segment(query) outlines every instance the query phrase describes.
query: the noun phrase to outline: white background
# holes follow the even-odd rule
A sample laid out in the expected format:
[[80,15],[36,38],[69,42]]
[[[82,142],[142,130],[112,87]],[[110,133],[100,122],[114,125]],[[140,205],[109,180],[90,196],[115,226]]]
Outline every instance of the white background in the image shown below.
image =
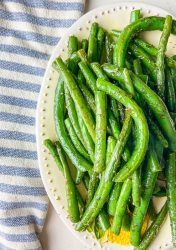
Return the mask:
[[[63,223],[59,217],[54,210],[51,204],[50,204],[48,213],[44,228],[44,229],[41,235],[41,239],[43,250],[89,250],[80,241],[76,239],[68,229]],[[163,8],[172,14],[176,16],[176,0],[144,0],[142,1],[138,0],[134,1],[137,2],[149,4],[150,4]],[[86,3],[86,8],[85,12],[86,12],[93,9],[94,8],[107,4],[115,3],[119,2],[123,2],[124,1],[112,0],[87,0]],[[127,2],[135,2],[130,0]]]

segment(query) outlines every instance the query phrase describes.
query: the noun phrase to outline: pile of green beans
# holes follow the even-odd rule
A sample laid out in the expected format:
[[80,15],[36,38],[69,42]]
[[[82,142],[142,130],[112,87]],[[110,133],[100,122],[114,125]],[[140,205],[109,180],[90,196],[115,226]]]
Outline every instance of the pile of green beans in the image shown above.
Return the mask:
[[[168,212],[170,216],[173,244],[176,248],[176,131],[175,127],[176,113],[176,57],[166,57],[166,50],[169,37],[171,33],[176,34],[176,22],[170,15],[165,18],[155,16],[142,18],[139,10],[132,10],[130,18],[130,24],[121,31],[112,30],[108,32],[96,22],[91,24],[89,37],[80,41],[73,35],[69,37],[68,46],[68,58],[65,62],[59,57],[54,60],[53,67],[58,73],[59,80],[55,91],[54,112],[54,118],[57,137],[56,142],[47,139],[43,142],[53,157],[58,168],[63,174],[66,180],[66,192],[68,203],[68,211],[70,218],[75,225],[75,229],[79,231],[87,230],[94,231],[96,238],[102,237],[106,230],[110,228],[113,233],[119,235],[122,229],[130,232],[131,244],[137,249],[147,249],[158,232]],[[161,37],[157,48],[138,37],[140,31],[161,30]],[[164,196],[168,199],[157,215],[153,201],[153,196]],[[148,214],[152,223],[143,236],[141,232],[144,221]],[[84,186],[85,195],[81,196],[80,187]],[[77,175],[72,177],[73,168]],[[161,175],[163,183],[161,187]]]

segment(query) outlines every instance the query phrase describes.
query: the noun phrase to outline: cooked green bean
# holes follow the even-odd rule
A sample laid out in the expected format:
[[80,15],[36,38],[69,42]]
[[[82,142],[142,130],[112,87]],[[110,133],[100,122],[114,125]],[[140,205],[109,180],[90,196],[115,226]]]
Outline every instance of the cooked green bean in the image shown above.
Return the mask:
[[78,136],[78,137],[82,144],[84,144],[83,136],[82,135],[80,126],[79,126],[77,113],[74,102],[67,87],[65,85],[64,87],[65,99],[67,111],[68,111],[68,115],[75,131],[77,136]]
[[[142,31],[153,30],[163,30],[164,25],[165,21],[165,18],[153,16],[154,17],[148,17],[142,18],[135,22],[130,24],[124,28],[116,42],[114,49],[113,61],[114,63],[115,64],[120,67],[124,67],[125,63],[126,55],[129,43],[134,36],[136,34]],[[172,27],[172,33],[175,34],[176,34],[176,22],[174,19]]]
[[168,142],[165,138],[157,124],[149,117],[151,116],[148,116],[148,123],[151,130],[154,134],[156,137],[160,142],[163,146],[165,148],[169,147],[168,146]]
[[140,20],[140,9],[136,9],[132,11],[131,10],[130,19],[130,23],[137,21],[139,18]]
[[130,231],[131,221],[131,217],[128,211],[128,206],[123,217],[122,224],[122,229],[128,232]]
[[159,96],[163,99],[165,99],[165,54],[167,46],[167,43],[171,32],[172,24],[172,17],[168,15],[167,15],[165,19],[165,21],[162,34],[159,43],[158,48],[158,52],[156,61],[157,77],[157,91]]
[[77,51],[77,54],[81,60],[81,61],[85,62],[89,62],[88,61],[87,55],[84,49],[81,49]]
[[105,48],[106,62],[108,63],[112,63],[113,59],[113,56],[112,43],[110,35],[107,33],[106,32],[105,39]]
[[[129,126],[129,116],[127,115],[118,140],[115,148],[110,162],[106,168],[103,174],[98,187],[94,196],[94,197],[84,213],[81,220],[76,226],[76,230],[80,231],[85,229],[95,218],[97,216],[104,205],[109,194],[113,184],[112,180],[116,171],[116,170],[119,166],[122,152],[127,141],[131,130],[131,126]],[[125,111],[128,112],[130,111]]]
[[[131,73],[131,77],[135,88],[141,95],[150,107],[165,135],[168,140],[170,149],[174,151],[176,151],[176,132],[173,121],[164,103],[158,95],[152,90],[137,76],[132,72]],[[103,69],[109,77],[110,77],[117,80],[124,81],[123,76],[123,70],[116,67],[118,66],[114,65],[105,64],[104,66],[103,64]]]
[[46,147],[47,147],[55,162],[60,171],[63,173],[63,167],[58,154],[57,149],[55,145],[50,139],[45,139],[47,140],[43,140],[45,141],[43,142]]
[[85,124],[81,116],[77,107],[76,105],[76,109],[78,114],[78,120],[81,130],[83,136],[84,144],[84,145],[87,150],[92,161],[94,162],[94,155],[95,147],[94,143],[86,126],[85,125]]
[[92,70],[90,68],[88,64],[89,63],[86,63],[82,61],[82,62],[79,63],[79,67],[85,78],[88,85],[93,92],[94,94],[96,90],[96,77]]
[[62,163],[63,168],[64,176],[66,180],[66,190],[68,206],[68,211],[71,221],[75,223],[79,221],[80,220],[80,216],[77,197],[76,191],[76,187],[75,186],[72,178],[70,172],[66,158],[66,157],[62,148],[59,142],[56,142],[57,149],[60,159]]
[[87,53],[88,45],[88,40],[87,39],[83,39],[82,42],[82,50],[83,48],[86,53]]
[[112,155],[113,152],[116,144],[116,139],[113,138],[115,137],[109,136],[107,141],[107,145],[106,158],[106,167],[108,165],[111,159]]
[[140,205],[141,197],[141,167],[140,167],[133,173],[132,178],[132,198],[133,204],[136,208],[137,207]]
[[93,62],[98,60],[98,47],[97,38],[98,28],[98,24],[96,23],[92,23],[89,36],[88,45],[88,58],[89,62]]
[[153,172],[153,163],[152,161],[148,161],[147,165],[147,169],[146,169],[144,178],[143,185],[144,186],[140,205],[141,206],[135,207],[133,214],[131,228],[131,244],[134,246],[138,246],[140,242],[141,232],[141,230],[146,213],[148,209],[149,203],[152,196],[153,190],[154,190],[157,178],[157,172]]
[[102,210],[99,215],[98,217],[98,221],[103,231],[106,232],[110,226],[108,215],[105,211],[106,210]]
[[121,182],[123,181],[133,173],[139,166],[143,160],[148,144],[148,139],[149,135],[147,122],[145,117],[140,107],[131,99],[129,97],[125,92],[116,86],[112,84],[101,79],[97,79],[97,88],[105,92],[110,95],[118,101],[122,103],[126,108],[131,110],[132,112],[131,114],[135,122],[137,129],[136,134],[137,132],[137,142],[134,150],[128,162],[122,168],[117,175],[116,181]]
[[109,80],[107,76],[103,70],[102,69],[99,63],[95,62],[93,63],[91,63],[91,67],[95,74],[96,74],[97,78],[103,78],[105,80]]
[[74,146],[69,137],[67,133],[64,121],[64,83],[62,80],[58,83],[55,95],[54,112],[55,124],[57,135],[59,139],[61,144],[68,156],[75,166],[77,168],[81,170],[82,171],[89,171],[92,169],[92,165],[82,156],[80,155]]
[[80,184],[80,182],[81,182],[83,177],[85,173],[79,170],[77,170],[75,182],[76,184]]
[[168,67],[166,70],[166,98],[167,96],[166,100],[168,109],[170,112],[175,112],[176,110],[176,92],[175,92],[173,80],[170,69]]
[[170,218],[171,222],[171,226],[172,236],[173,246],[176,247],[176,204],[175,206],[176,202],[176,157],[175,153],[172,153],[168,155],[167,173],[167,187],[168,205]]
[[95,156],[94,167],[94,171],[100,173],[105,169],[105,161],[106,155],[105,157],[106,149],[106,139],[107,119],[106,114],[107,102],[107,98],[105,93],[101,91],[96,91],[95,93],[96,113],[96,132],[95,151]]
[[111,229],[114,234],[119,235],[121,229],[123,217],[125,213],[127,206],[128,200],[131,193],[132,186],[132,182],[130,178],[124,181],[126,182],[123,183],[119,198],[116,205],[116,209]]
[[89,205],[93,198],[97,188],[99,181],[99,173],[93,170],[91,175],[90,178],[88,189],[88,193],[87,206]]
[[80,59],[78,55],[77,56],[77,52],[74,52],[71,56],[67,61],[67,67],[72,73],[77,74],[79,69],[78,63],[80,62]]
[[105,42],[105,32],[103,28],[101,27],[99,27],[97,36],[98,50],[98,59],[99,63],[101,61],[102,53]]
[[165,203],[165,204],[160,211],[156,218],[151,225],[144,235],[144,236],[139,246],[134,249],[137,250],[144,250],[148,249],[149,246],[154,238],[157,234],[161,226],[164,221],[168,211],[167,207],[167,203]]
[[90,160],[90,158],[84,147],[80,141],[78,137],[70,120],[70,118],[67,118],[65,121],[65,125],[67,129],[68,133],[69,134],[73,144],[74,144],[75,147],[81,155],[85,157],[89,162]]
[[137,75],[142,75],[143,74],[142,67],[140,59],[135,59],[134,61],[133,59],[133,63],[134,73]]
[[72,54],[78,50],[78,41],[77,37],[73,36],[71,36],[69,37],[68,46],[68,51],[70,57]]
[[149,215],[151,220],[154,221],[155,220],[157,215],[155,207],[152,199],[151,199],[149,204],[148,211]]
[[150,138],[150,145],[148,146],[150,146],[148,154],[148,161],[149,163],[147,164],[151,164],[153,166],[152,169],[153,172],[158,172],[162,170],[161,166],[158,160],[157,153],[156,155],[155,149],[153,144],[155,143],[153,141],[152,143]]
[[53,67],[60,72],[61,72],[62,76],[63,76],[64,82],[68,88],[72,97],[74,101],[78,107],[80,113],[84,121],[91,136],[94,141],[95,139],[95,123],[91,113],[88,107],[87,106],[86,102],[74,79],[74,78],[67,68],[66,67],[66,66],[60,57],[53,62]]
[[77,82],[78,80],[78,85],[82,93],[88,104],[90,108],[93,111],[94,115],[96,111],[95,104],[94,96],[93,95],[89,89],[86,85],[85,83],[85,79],[81,71],[78,72]]
[[134,96],[135,96],[134,88],[133,85],[130,74],[127,68],[124,68],[123,72],[124,78],[124,88],[127,92],[128,93],[133,97]]

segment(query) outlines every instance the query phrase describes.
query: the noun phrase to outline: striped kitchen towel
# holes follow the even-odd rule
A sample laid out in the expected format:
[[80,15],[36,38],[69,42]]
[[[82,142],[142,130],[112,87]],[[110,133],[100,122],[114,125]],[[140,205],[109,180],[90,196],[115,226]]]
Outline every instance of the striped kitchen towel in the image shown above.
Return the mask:
[[84,0],[0,0],[0,250],[12,249],[23,250],[42,249],[38,237],[43,227],[48,205],[48,200],[42,184],[38,167],[37,158],[35,132],[35,117],[37,100],[42,80],[48,60],[55,46],[67,28],[71,26],[80,16],[83,12],[84,8]]

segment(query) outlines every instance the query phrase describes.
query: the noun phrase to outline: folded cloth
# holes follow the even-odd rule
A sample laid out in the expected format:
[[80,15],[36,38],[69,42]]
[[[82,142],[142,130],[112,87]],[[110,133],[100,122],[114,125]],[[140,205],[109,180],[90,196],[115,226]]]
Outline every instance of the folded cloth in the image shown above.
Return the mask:
[[83,12],[84,8],[84,0],[1,0],[0,3],[0,250],[13,249],[21,250],[26,249],[42,249],[38,237],[42,229],[44,223],[48,205],[48,200],[40,176],[37,159],[35,132],[35,117],[37,100],[42,80],[49,57],[60,38],[64,33],[80,16]]

